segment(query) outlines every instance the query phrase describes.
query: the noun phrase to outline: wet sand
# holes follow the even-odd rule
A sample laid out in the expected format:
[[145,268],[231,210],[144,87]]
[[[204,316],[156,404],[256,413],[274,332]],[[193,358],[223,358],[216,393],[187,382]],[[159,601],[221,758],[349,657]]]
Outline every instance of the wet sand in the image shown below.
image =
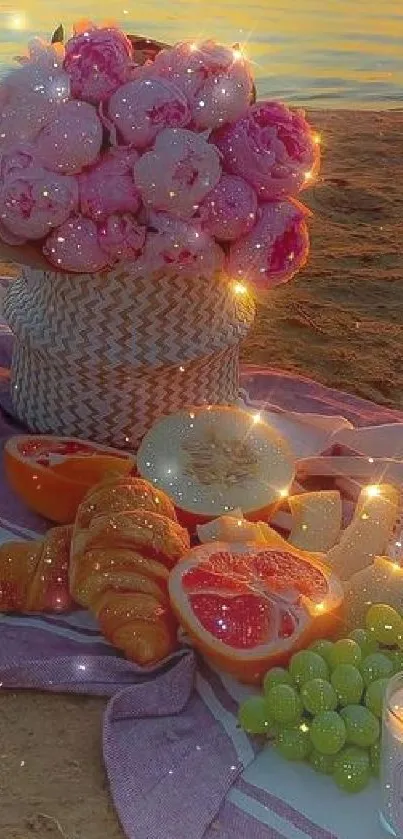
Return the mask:
[[[303,197],[315,214],[312,224],[312,251],[309,264],[293,283],[274,291],[269,306],[260,310],[254,331],[245,345],[242,359],[301,373],[392,407],[403,408],[403,257],[402,253],[403,201],[402,111],[382,112],[311,112],[311,119],[323,137],[323,161],[321,181]],[[1,698],[0,733],[0,839],[124,839],[110,800],[102,763],[101,740],[102,700],[26,693],[4,693]]]

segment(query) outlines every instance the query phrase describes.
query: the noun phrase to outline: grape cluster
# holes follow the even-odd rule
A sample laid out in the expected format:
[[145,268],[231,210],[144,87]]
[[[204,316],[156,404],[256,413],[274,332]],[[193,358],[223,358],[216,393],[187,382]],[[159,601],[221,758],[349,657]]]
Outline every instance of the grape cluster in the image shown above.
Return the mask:
[[295,761],[307,760],[316,771],[332,776],[339,788],[348,792],[359,792],[365,788],[371,776],[379,774],[380,743],[382,706],[387,685],[391,676],[403,669],[403,618],[391,607],[379,604],[370,607],[366,616],[366,628],[353,630],[348,637],[334,642],[324,639],[314,642],[309,649],[294,653],[288,668],[274,667],[265,676],[262,695],[250,697],[239,707],[239,723],[249,734],[265,734],[273,740],[275,747],[284,758]]

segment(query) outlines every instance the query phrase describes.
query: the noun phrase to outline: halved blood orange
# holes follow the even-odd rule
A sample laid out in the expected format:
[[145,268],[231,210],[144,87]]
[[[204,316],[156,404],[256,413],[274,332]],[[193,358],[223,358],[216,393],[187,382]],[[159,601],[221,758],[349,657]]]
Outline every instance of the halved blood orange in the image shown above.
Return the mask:
[[61,524],[73,522],[79,505],[90,488],[110,475],[129,475],[135,468],[134,458],[127,453],[108,447],[72,438],[63,438],[52,436],[24,436],[11,437],[6,443],[4,450],[4,466],[6,476],[11,487],[25,503],[28,508],[50,520]]
[[334,574],[316,561],[293,551],[267,547],[261,544],[246,544],[212,543],[193,548],[172,571],[169,580],[169,591],[172,607],[180,623],[197,649],[214,664],[245,683],[258,683],[271,666],[285,664],[295,651],[306,646],[316,637],[329,635],[339,627],[343,593],[342,584]]
[[183,411],[164,417],[153,426],[144,438],[137,454],[137,470],[142,476],[171,497],[176,507],[179,521],[190,528],[239,508],[248,520],[265,519],[278,505],[287,493],[294,476],[294,460],[286,441],[256,413],[229,406],[204,406]]

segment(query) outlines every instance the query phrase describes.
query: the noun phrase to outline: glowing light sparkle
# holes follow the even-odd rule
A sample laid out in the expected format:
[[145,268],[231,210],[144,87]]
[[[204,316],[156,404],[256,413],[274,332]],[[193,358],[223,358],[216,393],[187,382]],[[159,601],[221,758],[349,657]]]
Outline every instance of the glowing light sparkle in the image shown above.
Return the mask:
[[365,490],[366,495],[371,498],[377,497],[380,496],[381,492],[380,487],[377,485],[368,485]]
[[233,289],[234,294],[238,296],[246,295],[248,293],[248,289],[247,286],[240,282],[234,282],[232,287]]
[[7,29],[18,31],[22,31],[26,29],[28,25],[26,15],[22,12],[14,12],[6,16],[5,27]]

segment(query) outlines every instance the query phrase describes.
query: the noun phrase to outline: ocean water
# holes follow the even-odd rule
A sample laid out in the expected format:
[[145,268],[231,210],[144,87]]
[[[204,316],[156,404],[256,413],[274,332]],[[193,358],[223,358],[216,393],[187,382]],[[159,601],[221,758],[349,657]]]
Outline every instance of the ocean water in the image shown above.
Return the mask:
[[21,0],[21,6],[0,5],[0,69],[5,70],[15,55],[23,53],[26,40],[35,35],[47,37],[61,21],[68,32],[74,20],[84,16],[98,22],[110,18],[124,25],[127,30],[169,42],[185,39],[213,38],[228,43],[241,42],[254,65],[260,95],[281,98],[289,103],[302,104],[313,107],[382,109],[403,107],[403,2],[398,0],[246,0],[144,0],[84,0],[68,0],[57,7],[53,0]]

